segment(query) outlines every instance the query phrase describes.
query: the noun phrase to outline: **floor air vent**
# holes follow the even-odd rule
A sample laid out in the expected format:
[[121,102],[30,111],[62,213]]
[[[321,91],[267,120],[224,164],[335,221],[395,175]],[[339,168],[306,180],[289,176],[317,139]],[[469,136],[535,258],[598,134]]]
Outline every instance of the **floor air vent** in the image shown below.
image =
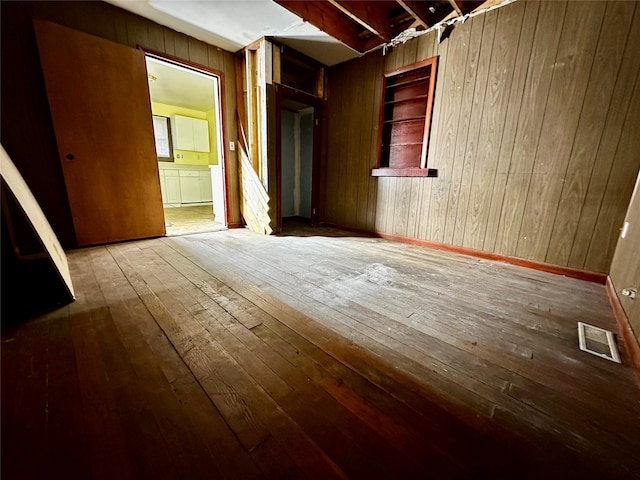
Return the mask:
[[609,360],[619,363],[621,363],[620,357],[615,343],[615,339],[612,332],[604,329],[580,322],[578,322],[578,332],[580,349],[584,351]]

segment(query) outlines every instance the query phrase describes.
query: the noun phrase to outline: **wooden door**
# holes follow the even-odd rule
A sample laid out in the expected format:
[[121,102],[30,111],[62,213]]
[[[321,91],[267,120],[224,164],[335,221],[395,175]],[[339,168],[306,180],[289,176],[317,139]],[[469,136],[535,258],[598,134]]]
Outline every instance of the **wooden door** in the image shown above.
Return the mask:
[[164,235],[165,229],[158,169],[152,126],[152,119],[145,61],[143,52],[42,20],[34,20],[38,45],[52,117],[78,244],[81,246]]

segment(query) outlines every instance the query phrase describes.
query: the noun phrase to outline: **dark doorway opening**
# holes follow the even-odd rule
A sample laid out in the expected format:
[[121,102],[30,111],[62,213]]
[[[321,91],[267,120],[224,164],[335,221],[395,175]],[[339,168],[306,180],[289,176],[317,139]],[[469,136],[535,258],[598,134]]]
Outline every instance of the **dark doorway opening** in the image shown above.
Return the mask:
[[277,189],[278,202],[277,217],[277,225],[280,230],[285,222],[295,222],[313,226],[317,224],[319,182],[321,123],[322,99],[279,84],[277,90]]

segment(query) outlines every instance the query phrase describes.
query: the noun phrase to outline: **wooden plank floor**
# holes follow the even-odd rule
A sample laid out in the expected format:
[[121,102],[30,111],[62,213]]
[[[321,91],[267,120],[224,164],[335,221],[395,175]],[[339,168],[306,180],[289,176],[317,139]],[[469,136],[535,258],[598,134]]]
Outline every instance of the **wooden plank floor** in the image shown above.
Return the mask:
[[324,229],[290,227],[281,236],[261,236],[243,229],[132,242],[73,251],[68,255],[78,299],[66,308],[16,324],[2,318],[2,478],[370,478],[560,478],[582,474],[589,478],[640,478],[640,392],[619,337],[623,366],[578,351],[576,322],[580,320],[617,331],[603,286],[505,264]]

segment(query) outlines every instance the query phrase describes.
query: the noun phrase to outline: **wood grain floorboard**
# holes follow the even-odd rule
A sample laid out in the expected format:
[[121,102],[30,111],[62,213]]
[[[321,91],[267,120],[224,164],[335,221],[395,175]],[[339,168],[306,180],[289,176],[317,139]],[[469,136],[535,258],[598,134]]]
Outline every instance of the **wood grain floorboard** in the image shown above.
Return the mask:
[[[348,452],[352,447],[361,444],[363,450],[381,460],[383,465],[375,466],[378,473],[383,472],[386,467],[394,463],[384,459],[389,453],[400,457],[409,455],[403,462],[410,465],[428,460],[424,467],[433,468],[439,454],[434,452],[429,456],[423,446],[421,457],[413,456],[415,443],[407,441],[398,441],[394,451],[387,448],[379,450],[380,438],[376,440],[376,435],[382,435],[393,441],[402,435],[391,436],[384,426],[393,430],[396,425],[394,420],[387,420],[385,425],[384,412],[360,412],[361,406],[352,404],[336,406],[334,397],[320,384],[313,382],[298,365],[290,364],[290,359],[283,356],[279,348],[275,349],[263,340],[266,327],[262,328],[263,337],[257,336],[244,327],[239,327],[233,316],[219,312],[213,316],[223,325],[210,325],[215,331],[208,330],[218,338],[223,338],[231,334],[262,361],[264,365],[270,365],[273,372],[304,398],[311,398],[310,411],[302,410],[296,415],[292,415],[300,425],[306,423],[305,430],[327,430],[323,434],[325,450],[339,449],[336,453],[343,456],[345,452],[350,461],[356,460],[363,452]],[[191,262],[176,260],[175,254],[170,262],[201,287],[198,296],[202,298],[202,294],[225,288],[221,283]],[[226,294],[234,298],[225,298],[222,305],[236,304],[234,312],[253,317],[253,329],[259,328],[264,322],[271,323],[274,319],[270,316],[259,314],[260,310],[252,303],[232,290]],[[318,410],[324,412],[327,422],[334,426],[322,425],[309,425],[309,419],[315,417]],[[208,310],[219,306],[211,306],[211,300],[207,297],[200,302]],[[240,353],[236,357],[239,362],[252,356]],[[258,371],[254,378],[259,381],[270,373],[265,374]],[[338,441],[347,434],[346,445],[341,446]],[[402,470],[394,466],[394,474],[402,474]],[[352,406],[350,415],[342,410]],[[301,366],[310,365],[310,361],[303,361]],[[168,258],[168,253],[165,249],[163,256]],[[330,432],[337,427],[339,432]],[[439,470],[446,467],[443,462]],[[372,438],[379,443],[371,443]],[[296,405],[292,405],[293,409],[295,414]],[[355,419],[350,418],[355,413]],[[212,297],[218,299],[217,294]]]
[[[466,354],[458,349],[448,349],[446,345],[431,337],[421,338],[422,344],[414,339],[415,335],[406,335],[401,342],[391,343],[380,335],[385,334],[386,324],[368,310],[353,304],[345,305],[342,301],[337,307],[344,306],[350,313],[350,317],[359,316],[361,330],[366,328],[365,323],[373,324],[378,323],[377,329],[369,335],[393,347],[421,364],[429,365],[437,371],[445,371],[456,379],[456,383],[472,392],[478,392],[493,404],[500,405],[500,400],[495,397],[496,392],[508,392],[508,397],[515,398],[514,392],[528,391],[529,402],[540,392],[546,391],[538,384],[505,369],[498,363],[483,362],[481,358]],[[529,413],[530,421],[539,428],[550,420],[544,416],[550,414],[549,409],[563,406],[545,403],[541,394],[535,406],[544,415],[537,418]],[[571,399],[576,424],[590,426],[589,417],[583,418],[576,414],[581,410],[578,398]],[[476,372],[480,370],[487,372],[495,372],[493,378],[485,373],[479,383],[464,375],[468,372]],[[621,425],[624,429],[624,422],[611,422],[610,429],[617,434]],[[331,306],[331,299],[321,295],[315,299]],[[515,411],[520,407],[520,403],[511,402],[510,409]],[[606,428],[592,431],[602,436],[606,435]],[[296,289],[296,285],[290,283],[284,286],[290,290]],[[583,443],[582,437],[575,437],[578,447]],[[606,416],[607,411],[603,409],[599,417]],[[509,403],[509,399],[502,399],[503,404]],[[521,385],[520,389],[511,388],[515,385]],[[364,310],[361,315],[357,315],[359,309]],[[569,429],[564,434],[571,433]],[[257,262],[255,258],[251,263]]]
[[[404,456],[401,449],[394,450],[387,447],[381,448],[383,442],[376,438],[376,432],[365,423],[345,411],[344,407],[337,405],[335,400],[291,365],[277,352],[272,350],[213,301],[199,289],[192,287],[191,292],[203,309],[196,313],[207,325],[207,330],[219,340],[236,360],[252,376],[305,431],[310,432],[318,444],[352,475],[360,475],[368,472],[361,470],[365,466],[370,469],[369,474],[382,473],[392,465],[393,471],[386,472],[386,475],[396,474],[405,477],[415,470],[415,464],[409,471],[394,464],[411,465],[415,463],[412,457],[406,457],[402,463],[389,461],[389,455],[393,459]],[[369,455],[373,455],[375,460],[364,460]],[[245,314],[253,310],[249,308],[240,312]],[[188,272],[190,279],[197,272]],[[321,417],[315,412],[324,412]]]
[[239,230],[131,242],[69,252],[69,260],[78,298],[68,306],[17,324],[2,320],[2,473],[4,478],[41,478],[45,476],[77,478],[497,478],[509,475],[533,479],[583,475],[604,478],[638,478],[640,466],[635,450],[640,441],[640,394],[622,344],[623,365],[616,365],[577,350],[576,319],[617,330],[602,286],[499,263],[325,229],[292,226],[279,236],[262,236]]
[[[335,467],[321,451],[293,423],[251,377],[215,337],[207,330],[166,286],[179,289],[176,279],[170,276],[160,279],[154,273],[161,265],[141,249],[130,245],[110,248],[122,255],[122,261],[128,263],[125,273],[169,338],[241,442],[249,454],[263,445],[270,436],[275,437],[280,448],[274,454],[288,471],[295,469],[295,464],[304,466],[326,478],[337,475]],[[178,283],[186,284],[189,280],[181,278]],[[126,249],[132,251],[128,257],[125,253]]]

